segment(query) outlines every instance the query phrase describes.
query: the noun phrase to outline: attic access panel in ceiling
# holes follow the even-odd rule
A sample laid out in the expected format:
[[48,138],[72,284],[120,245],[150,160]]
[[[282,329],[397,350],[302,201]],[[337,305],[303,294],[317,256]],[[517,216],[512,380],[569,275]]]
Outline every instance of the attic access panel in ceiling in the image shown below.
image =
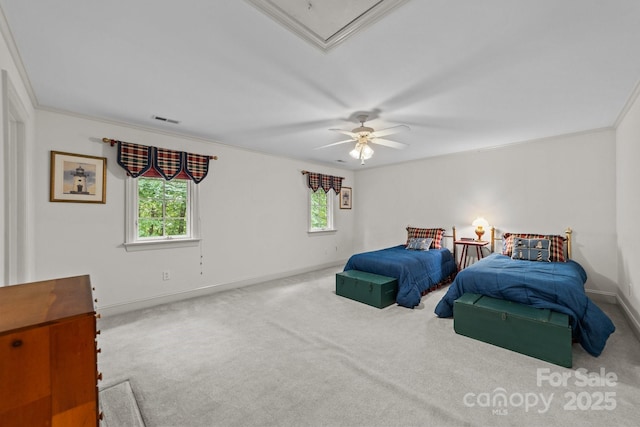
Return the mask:
[[340,0],[248,0],[248,1],[298,35],[311,42],[323,50],[327,51],[361,29],[384,16],[394,8],[406,2],[408,0],[352,0],[348,1]]

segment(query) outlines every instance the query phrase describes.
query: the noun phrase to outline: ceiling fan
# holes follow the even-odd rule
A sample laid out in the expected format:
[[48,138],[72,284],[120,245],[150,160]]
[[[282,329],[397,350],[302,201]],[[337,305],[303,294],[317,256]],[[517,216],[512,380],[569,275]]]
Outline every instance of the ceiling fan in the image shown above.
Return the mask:
[[350,139],[336,142],[318,148],[324,148],[350,142],[356,142],[355,148],[349,153],[353,158],[360,160],[362,165],[364,165],[364,161],[372,157],[374,151],[369,145],[369,143],[377,144],[398,149],[405,149],[408,145],[406,144],[381,138],[381,137],[406,130],[410,130],[409,126],[403,125],[394,126],[376,131],[372,128],[364,125],[368,117],[367,115],[359,115],[358,119],[360,126],[350,131],[339,129],[329,129],[349,136]]

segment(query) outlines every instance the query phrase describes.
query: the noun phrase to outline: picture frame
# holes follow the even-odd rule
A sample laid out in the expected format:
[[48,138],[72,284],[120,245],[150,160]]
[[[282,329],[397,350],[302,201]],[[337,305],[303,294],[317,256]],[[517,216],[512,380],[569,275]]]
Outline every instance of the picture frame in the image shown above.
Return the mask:
[[351,209],[352,207],[352,188],[350,187],[342,187],[340,191],[339,199],[339,205],[340,209]]
[[106,204],[106,158],[65,152],[51,151],[50,158],[50,202],[97,203]]

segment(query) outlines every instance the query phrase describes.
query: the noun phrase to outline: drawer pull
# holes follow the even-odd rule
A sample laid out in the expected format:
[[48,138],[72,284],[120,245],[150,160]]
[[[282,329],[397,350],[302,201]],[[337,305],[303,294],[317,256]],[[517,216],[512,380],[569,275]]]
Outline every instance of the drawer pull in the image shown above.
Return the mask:
[[23,343],[23,341],[19,339],[17,339],[12,342],[12,347],[17,348],[17,347],[21,347]]

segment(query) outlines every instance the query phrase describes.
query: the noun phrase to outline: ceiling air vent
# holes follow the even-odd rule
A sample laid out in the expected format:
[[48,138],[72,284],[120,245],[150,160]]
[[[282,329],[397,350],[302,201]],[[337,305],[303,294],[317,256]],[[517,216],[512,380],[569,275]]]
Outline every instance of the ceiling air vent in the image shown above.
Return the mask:
[[156,120],[173,124],[179,124],[180,122],[180,121],[163,117],[154,115],[154,116],[151,117]]

